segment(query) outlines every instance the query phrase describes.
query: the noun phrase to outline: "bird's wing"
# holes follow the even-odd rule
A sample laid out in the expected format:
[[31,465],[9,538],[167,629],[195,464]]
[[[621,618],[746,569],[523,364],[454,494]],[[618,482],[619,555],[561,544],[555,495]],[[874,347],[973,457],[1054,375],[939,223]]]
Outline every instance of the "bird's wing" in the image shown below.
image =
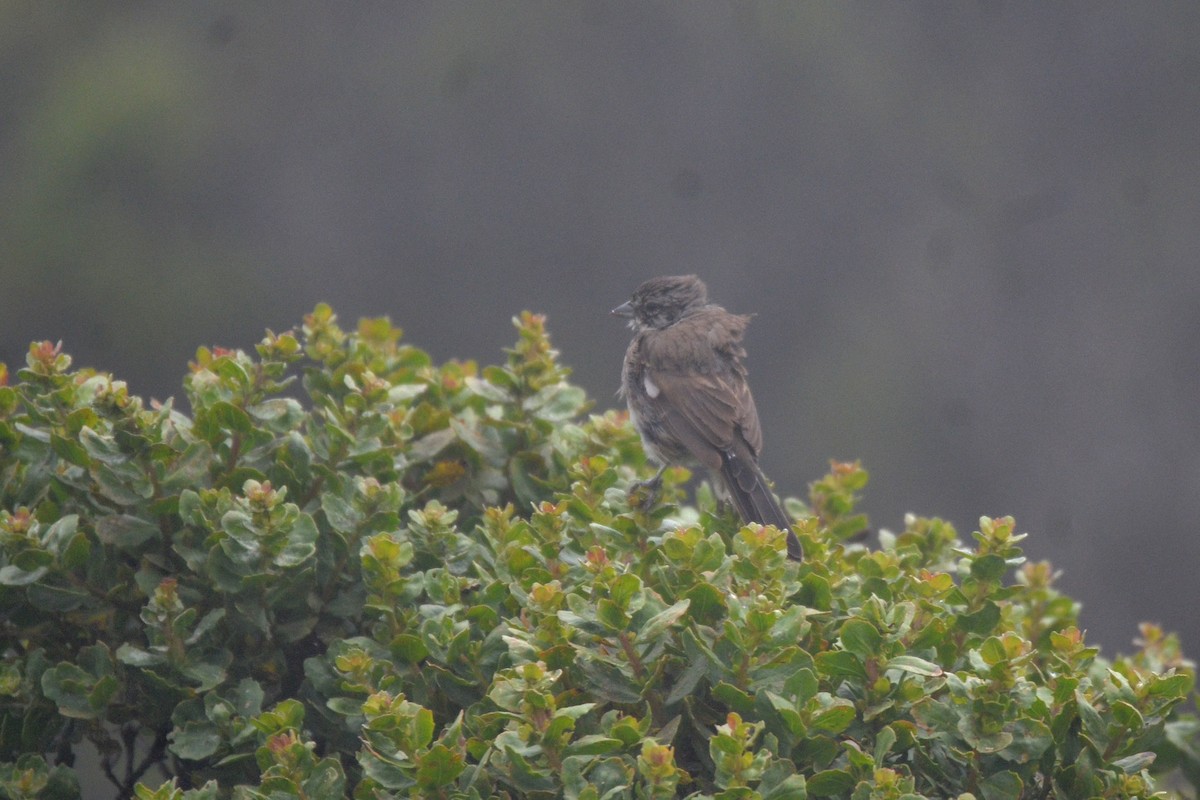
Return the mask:
[[[647,337],[644,343],[646,394],[657,412],[656,416],[677,440],[683,443],[697,460],[714,470],[721,469],[722,453],[735,452],[741,457],[756,460],[762,441],[760,423],[740,359],[742,352],[739,342],[745,319],[722,313],[724,318],[708,319],[702,316],[684,321],[696,330],[664,331],[657,336]],[[739,325],[732,329],[730,319]]]
[[658,391],[657,397],[650,399],[657,411],[657,417],[671,438],[682,443],[696,459],[711,469],[720,469],[721,453],[731,448],[735,440],[736,399],[723,382],[710,375],[683,375],[648,371],[646,377]]

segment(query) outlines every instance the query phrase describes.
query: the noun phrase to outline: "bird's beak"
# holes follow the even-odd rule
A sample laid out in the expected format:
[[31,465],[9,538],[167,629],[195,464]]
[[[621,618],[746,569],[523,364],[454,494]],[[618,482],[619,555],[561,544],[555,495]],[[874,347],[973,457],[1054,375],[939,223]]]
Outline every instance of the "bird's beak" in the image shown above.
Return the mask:
[[612,315],[624,318],[633,318],[633,308],[630,301],[628,301],[612,309],[610,313]]

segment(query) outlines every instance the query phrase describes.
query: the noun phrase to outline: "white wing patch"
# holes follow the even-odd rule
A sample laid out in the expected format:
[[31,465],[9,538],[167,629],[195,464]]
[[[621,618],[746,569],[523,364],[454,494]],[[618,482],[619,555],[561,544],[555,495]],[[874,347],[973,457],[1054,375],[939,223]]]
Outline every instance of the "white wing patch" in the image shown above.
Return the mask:
[[644,377],[644,385],[646,393],[652,400],[659,396],[661,390],[651,379],[647,373]]

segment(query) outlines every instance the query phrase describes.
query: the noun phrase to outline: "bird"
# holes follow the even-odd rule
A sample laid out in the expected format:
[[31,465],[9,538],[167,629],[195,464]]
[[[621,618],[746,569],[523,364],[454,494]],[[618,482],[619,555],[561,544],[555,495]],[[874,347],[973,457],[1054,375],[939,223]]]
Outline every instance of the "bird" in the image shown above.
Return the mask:
[[706,284],[695,275],[659,276],[641,284],[627,301],[612,309],[611,314],[626,319],[634,334],[624,358],[619,395],[625,399],[631,420],[639,434],[648,457],[662,466],[646,485],[656,493],[664,471],[670,464],[702,465],[715,475],[743,521],[770,525],[787,532],[787,557],[802,562],[803,549],[758,462],[763,440],[758,414],[747,380],[742,340],[751,316],[734,314],[709,302]]

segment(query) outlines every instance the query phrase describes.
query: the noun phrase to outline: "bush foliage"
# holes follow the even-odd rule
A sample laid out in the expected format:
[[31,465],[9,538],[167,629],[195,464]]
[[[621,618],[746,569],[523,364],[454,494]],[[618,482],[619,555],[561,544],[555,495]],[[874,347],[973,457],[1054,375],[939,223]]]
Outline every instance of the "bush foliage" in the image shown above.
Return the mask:
[[268,334],[255,353],[201,348],[185,381],[190,416],[167,403],[146,405],[110,375],[78,369],[51,343],[35,344],[15,380],[0,374],[0,797],[69,798],[82,794],[72,759],[87,742],[111,786],[92,785],[85,795],[151,798],[763,798],[1127,798],[1151,796],[1167,783],[1189,797],[1198,774],[1196,722],[1179,709],[1192,696],[1193,672],[1172,637],[1146,625],[1138,654],[1108,662],[1077,629],[1078,604],[1054,590],[1049,565],[1024,563],[1012,519],[983,519],[968,548],[945,521],[913,517],[871,549],[854,541],[866,522],[854,509],[867,475],[857,464],[840,464],[812,486],[807,505],[789,499],[808,560],[788,562],[779,530],[737,524],[702,485],[694,508],[682,504],[686,471],[672,469],[658,504],[627,492],[648,471],[636,435],[620,413],[584,416],[590,403],[557,360],[539,317],[525,313],[503,366],[432,362],[385,320],[367,320],[345,333],[327,307],[317,307],[297,333]]

